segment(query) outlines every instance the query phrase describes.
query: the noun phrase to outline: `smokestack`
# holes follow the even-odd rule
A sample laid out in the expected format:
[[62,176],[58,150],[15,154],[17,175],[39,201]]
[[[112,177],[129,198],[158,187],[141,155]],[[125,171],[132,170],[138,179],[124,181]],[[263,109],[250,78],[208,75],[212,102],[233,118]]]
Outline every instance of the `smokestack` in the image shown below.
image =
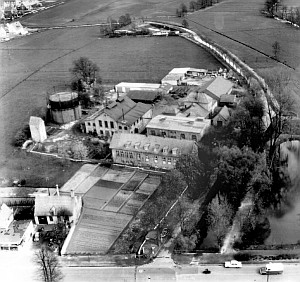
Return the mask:
[[58,184],[56,184],[56,188],[57,196],[60,196],[59,191]]

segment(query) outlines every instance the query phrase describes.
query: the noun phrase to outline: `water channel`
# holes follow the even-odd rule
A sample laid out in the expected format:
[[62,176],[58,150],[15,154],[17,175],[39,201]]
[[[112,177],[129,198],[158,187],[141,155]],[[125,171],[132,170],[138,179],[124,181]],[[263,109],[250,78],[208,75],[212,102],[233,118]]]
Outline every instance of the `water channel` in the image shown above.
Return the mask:
[[300,141],[292,141],[281,144],[281,149],[283,156],[287,155],[288,159],[288,172],[290,176],[292,182],[292,186],[289,194],[287,200],[283,203],[280,211],[274,215],[269,217],[271,228],[271,233],[267,240],[266,240],[265,244],[294,244],[300,241]]

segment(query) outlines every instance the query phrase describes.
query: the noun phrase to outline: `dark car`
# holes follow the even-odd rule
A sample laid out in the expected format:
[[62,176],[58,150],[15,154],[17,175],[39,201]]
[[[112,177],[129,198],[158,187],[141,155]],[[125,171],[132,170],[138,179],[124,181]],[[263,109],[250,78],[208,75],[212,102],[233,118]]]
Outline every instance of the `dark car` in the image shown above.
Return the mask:
[[205,274],[210,274],[212,272],[208,269],[206,269],[202,272]]

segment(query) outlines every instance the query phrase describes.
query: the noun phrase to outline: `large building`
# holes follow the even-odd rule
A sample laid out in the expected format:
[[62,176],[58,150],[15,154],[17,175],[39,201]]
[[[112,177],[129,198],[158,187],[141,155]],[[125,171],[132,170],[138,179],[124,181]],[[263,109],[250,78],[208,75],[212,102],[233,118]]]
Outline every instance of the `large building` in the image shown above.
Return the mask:
[[137,134],[116,133],[113,136],[110,146],[114,162],[117,163],[125,164],[142,167],[147,167],[163,169],[174,169],[177,162],[181,155],[193,154],[197,153],[197,146],[195,142],[190,140],[181,140],[170,138],[166,138],[155,136],[148,136]]
[[209,96],[213,99],[217,101],[219,101],[221,96],[225,94],[230,94],[232,90],[233,86],[233,83],[226,79],[220,76],[217,76],[216,78],[210,81],[201,87],[201,89],[197,92],[200,92],[204,93]]
[[202,137],[206,131],[210,126],[211,122],[209,119],[205,119],[200,117],[186,117],[178,116],[158,115],[151,120],[146,127],[147,131],[147,135],[159,136],[164,137],[178,139],[192,140],[197,142],[201,140]]
[[89,116],[84,120],[86,133],[95,133],[101,136],[106,136],[111,137],[115,132],[134,133],[141,133],[145,128],[147,124],[152,117],[152,106],[147,104],[140,103],[136,103],[129,98],[125,96],[124,97],[120,97],[115,101],[109,104],[101,109],[95,113]]
[[116,85],[115,86],[115,90],[116,92],[120,92],[127,93],[131,91],[159,91],[161,85],[160,84],[146,83],[136,83],[126,82],[122,82]]

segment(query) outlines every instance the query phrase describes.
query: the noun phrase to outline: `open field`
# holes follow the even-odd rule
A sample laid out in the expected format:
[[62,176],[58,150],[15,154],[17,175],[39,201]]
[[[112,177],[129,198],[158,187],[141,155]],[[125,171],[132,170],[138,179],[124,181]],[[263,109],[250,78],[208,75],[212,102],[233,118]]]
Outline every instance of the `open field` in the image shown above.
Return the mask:
[[284,5],[288,7],[300,7],[300,1],[298,0],[281,0],[283,6]]
[[[160,184],[160,177],[143,172],[118,167],[113,169],[106,169],[105,174],[101,170],[99,175],[100,181],[89,187],[83,196],[83,211],[78,223],[75,228],[72,238],[67,248],[67,253],[106,253],[127,225]],[[90,177],[95,178],[95,169],[88,175],[82,174],[84,166],[74,176],[74,180],[78,179],[78,175],[85,175],[82,183],[86,182]],[[67,191],[73,181],[72,179],[60,190]],[[75,193],[81,192],[80,185],[75,189]],[[130,179],[135,179],[134,186]],[[124,178],[124,174],[131,177]],[[130,191],[127,189],[130,185]]]

